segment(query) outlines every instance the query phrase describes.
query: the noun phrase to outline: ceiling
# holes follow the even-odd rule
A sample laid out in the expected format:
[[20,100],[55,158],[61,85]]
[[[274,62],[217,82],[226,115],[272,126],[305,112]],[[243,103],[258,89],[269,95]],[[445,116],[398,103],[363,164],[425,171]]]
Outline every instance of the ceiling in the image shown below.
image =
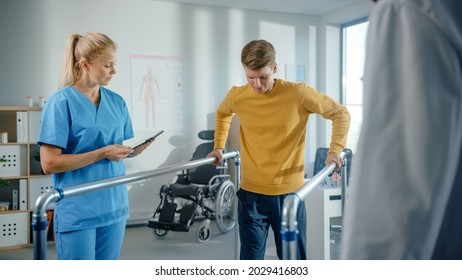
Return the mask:
[[235,9],[239,9],[270,12],[284,13],[308,15],[315,16],[319,16],[327,14],[343,8],[356,3],[362,2],[365,0],[162,0],[160,1],[170,2],[217,7]]

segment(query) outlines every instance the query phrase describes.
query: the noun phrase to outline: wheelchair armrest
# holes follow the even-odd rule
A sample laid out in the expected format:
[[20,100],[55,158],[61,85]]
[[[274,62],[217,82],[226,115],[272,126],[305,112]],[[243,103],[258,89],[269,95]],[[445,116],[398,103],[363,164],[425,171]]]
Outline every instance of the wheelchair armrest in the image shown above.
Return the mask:
[[216,169],[220,169],[218,170],[222,169],[225,170],[223,169],[228,169],[228,165],[226,160],[224,160],[222,164],[217,166],[216,165]]

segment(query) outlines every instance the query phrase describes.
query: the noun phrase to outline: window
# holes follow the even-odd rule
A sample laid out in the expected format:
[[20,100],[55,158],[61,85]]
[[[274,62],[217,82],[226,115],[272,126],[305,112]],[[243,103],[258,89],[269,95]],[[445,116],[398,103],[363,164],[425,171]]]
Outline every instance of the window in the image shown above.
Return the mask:
[[364,69],[365,56],[366,36],[368,25],[367,19],[364,19],[346,24],[342,26],[342,65],[342,93],[344,104],[350,112],[351,118],[350,132],[349,133],[346,146],[356,153],[356,148],[362,123],[363,93],[363,84],[362,80]]

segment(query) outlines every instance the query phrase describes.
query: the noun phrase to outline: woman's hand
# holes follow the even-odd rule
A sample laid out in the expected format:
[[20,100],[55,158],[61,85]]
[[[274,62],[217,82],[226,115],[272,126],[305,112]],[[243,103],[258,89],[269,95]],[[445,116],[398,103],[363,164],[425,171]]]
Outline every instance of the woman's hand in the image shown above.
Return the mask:
[[113,145],[109,145],[105,147],[101,148],[103,149],[103,154],[104,158],[113,161],[119,161],[127,158],[132,151],[131,147],[117,144]]
[[132,147],[131,150],[131,154],[130,152],[129,157],[134,157],[138,155],[139,155],[155,141],[155,139],[152,140],[147,142],[141,145],[140,145],[133,149]]

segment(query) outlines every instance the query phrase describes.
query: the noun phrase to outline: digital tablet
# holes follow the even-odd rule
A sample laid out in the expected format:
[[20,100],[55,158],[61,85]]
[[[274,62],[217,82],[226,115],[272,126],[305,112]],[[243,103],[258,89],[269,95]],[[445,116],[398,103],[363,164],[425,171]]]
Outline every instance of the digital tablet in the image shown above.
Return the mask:
[[133,157],[137,155],[135,151],[135,149],[136,149],[141,146],[153,140],[163,133],[164,131],[163,129],[152,136],[146,139],[132,147],[133,151],[128,157]]

